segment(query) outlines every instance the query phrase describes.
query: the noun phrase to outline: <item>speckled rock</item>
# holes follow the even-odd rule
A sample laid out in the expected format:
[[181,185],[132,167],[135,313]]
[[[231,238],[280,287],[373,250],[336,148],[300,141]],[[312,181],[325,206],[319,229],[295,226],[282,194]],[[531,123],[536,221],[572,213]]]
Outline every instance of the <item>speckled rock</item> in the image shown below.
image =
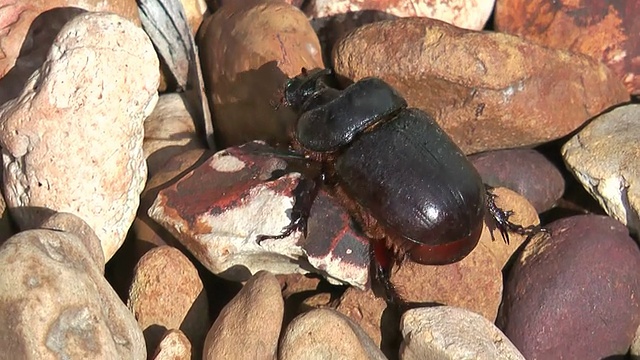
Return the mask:
[[536,209],[538,213],[551,209],[562,196],[565,188],[565,181],[557,167],[538,151],[531,149],[506,149],[471,155],[469,159],[480,174],[485,184],[495,187],[502,186],[513,190],[527,198]]
[[496,4],[495,27],[497,31],[513,33],[540,44],[554,48],[565,49],[588,55],[608,65],[626,85],[630,93],[640,95],[640,33],[637,21],[637,15],[640,11],[640,2],[634,0],[624,1],[598,2],[582,1],[577,2],[548,0],[498,0]]
[[251,140],[264,140],[283,143],[288,141],[288,127],[296,117],[292,110],[283,106],[276,106],[287,79],[299,74],[302,68],[324,68],[321,57],[319,41],[309,22],[303,13],[295,7],[280,1],[262,1],[252,0],[227,2],[205,22],[198,40],[202,61],[203,75],[212,107],[217,141],[221,147],[240,145]]
[[69,20],[86,11],[101,11],[115,13],[139,25],[138,10],[135,0],[116,0],[112,1],[96,0],[39,0],[23,1],[1,0],[2,18],[0,25],[0,51],[3,55],[0,59],[0,105],[7,101],[19,95],[29,76],[42,65],[45,60],[49,48],[60,30]]
[[525,360],[523,356],[509,340],[494,324],[478,314],[459,308],[444,306],[413,309],[403,313],[400,326],[404,340],[400,352],[400,358],[404,360],[432,359],[453,360],[472,359],[483,360]]
[[354,81],[370,76],[380,77],[398,90],[406,99],[409,105],[430,113],[466,154],[489,150],[538,144],[565,136],[605,109],[628,100],[629,96],[624,86],[607,67],[586,56],[546,48],[507,34],[463,30],[442,22],[425,18],[403,18],[365,25],[346,36],[334,47],[333,56],[334,67],[338,76]]
[[176,329],[172,329],[165,332],[152,358],[150,359],[157,360],[188,360],[192,359],[192,347],[188,339],[182,331]]
[[284,305],[278,281],[271,273],[260,271],[247,281],[241,291],[224,308],[209,331],[205,342],[203,360],[222,359],[258,359],[273,360],[276,356],[279,335],[281,329],[284,310]]
[[207,294],[196,269],[189,259],[178,250],[169,246],[161,246],[147,252],[139,261],[134,271],[134,278],[129,293],[128,305],[144,332],[147,347],[151,353],[158,347],[166,330],[179,329],[185,334],[194,350],[194,356],[199,358],[206,334],[210,325]]
[[637,140],[640,136],[640,105],[634,104],[617,108],[596,118],[565,144],[562,148],[562,155],[569,169],[585,188],[598,202],[608,214],[625,224],[635,233],[640,233],[640,146]]
[[0,345],[2,349],[1,359],[134,359],[143,360],[147,358],[143,335],[134,318],[104,278],[102,273],[89,252],[77,236],[68,232],[49,230],[28,230],[13,236],[0,249],[0,311],[3,325],[0,329]]
[[301,315],[294,319],[285,330],[280,346],[278,360],[306,359],[310,360],[337,359],[351,359],[355,360],[366,359],[377,359],[381,360],[386,358],[369,337],[354,323],[345,316],[335,310],[327,309],[317,309]]
[[152,113],[144,120],[144,133],[143,150],[148,166],[148,177],[151,178],[173,156],[192,149],[204,148],[203,140],[196,132],[194,120],[191,115],[187,97],[183,94],[172,93],[161,95]]
[[406,0],[388,0],[384,1],[376,0],[317,0],[304,8],[305,13],[315,19],[328,18],[345,14],[361,14],[367,11],[378,11],[401,17],[425,17],[440,20],[465,29],[481,30],[491,15],[494,6],[495,0],[466,1],[462,0],[445,1],[423,0],[414,1]]
[[552,236],[533,238],[522,251],[507,276],[504,301],[499,314],[499,326],[527,359],[599,359],[624,355],[628,350],[640,321],[640,276],[637,270],[640,266],[640,250],[623,225],[610,217],[595,215],[582,215],[561,219],[546,226]]
[[135,215],[146,176],[146,166],[142,152],[143,120],[152,110],[157,100],[158,60],[152,45],[144,31],[117,15],[102,13],[87,13],[74,18],[60,31],[48,55],[45,65],[34,73],[19,97],[4,104],[0,109],[0,143],[2,147],[4,195],[13,217],[22,229],[37,227],[53,210],[76,214],[92,227],[101,241],[106,261],[110,258],[122,243]]

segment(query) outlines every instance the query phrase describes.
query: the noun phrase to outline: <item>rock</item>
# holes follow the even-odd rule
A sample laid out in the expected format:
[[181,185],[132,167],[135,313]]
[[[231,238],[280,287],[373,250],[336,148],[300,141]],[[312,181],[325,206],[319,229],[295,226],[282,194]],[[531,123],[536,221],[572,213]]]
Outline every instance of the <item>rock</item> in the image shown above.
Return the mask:
[[538,151],[531,149],[506,149],[471,155],[469,159],[481,175],[484,183],[493,187],[504,186],[522,195],[530,201],[538,213],[551,209],[562,196],[565,188],[565,181],[557,167]]
[[591,358],[596,359],[626,355],[640,321],[640,276],[637,271],[640,266],[640,250],[623,225],[611,218],[597,215],[582,215],[561,219],[548,225],[550,236],[535,238],[525,246],[507,276],[504,301],[499,316],[499,326],[527,359]]
[[551,0],[524,1],[520,0],[499,0],[496,4],[495,27],[497,31],[515,34],[542,45],[553,48],[566,49],[588,55],[608,65],[626,85],[629,92],[636,95],[640,95],[640,67],[637,62],[640,55],[640,35],[636,24],[637,15],[640,10],[640,4],[636,1],[602,2],[558,2]]
[[640,147],[637,142],[640,131],[640,105],[634,104],[617,108],[596,118],[573,137],[562,147],[562,154],[568,168],[584,187],[598,202],[608,214],[625,224],[637,235],[640,231],[640,183],[636,185],[635,181],[640,181]]
[[[219,152],[175,183],[159,191],[157,199],[149,210],[149,216],[170,232],[206,267],[215,274],[232,281],[244,281],[259,270],[267,270],[276,274],[305,273],[311,269],[311,265],[333,282],[348,283],[364,288],[368,280],[369,252],[369,242],[357,233],[344,209],[338,207],[325,191],[321,191],[311,207],[307,238],[303,240],[301,231],[297,230],[283,238],[268,238],[257,241],[262,236],[278,236],[291,222],[290,214],[296,202],[297,194],[310,184],[307,178],[294,170],[307,171],[307,161],[301,158],[284,157],[281,152],[260,142],[252,142],[239,147],[229,148]],[[335,230],[337,234],[330,234],[329,230]]]
[[239,145],[251,140],[266,140],[273,143],[288,143],[288,128],[297,117],[292,110],[284,106],[276,106],[287,79],[299,74],[303,67],[308,69],[323,68],[320,45],[316,35],[304,14],[297,8],[282,2],[252,0],[227,2],[207,21],[198,42],[201,53],[203,74],[213,112],[214,126],[220,147]]
[[100,241],[91,227],[84,221],[75,215],[68,213],[56,213],[48,218],[41,226],[42,229],[47,229],[51,230],[62,231],[73,234],[79,238],[91,256],[95,266],[98,268],[101,273],[104,273],[105,267],[105,262]]
[[102,11],[115,13],[139,25],[139,21],[137,5],[135,0],[104,1],[100,0],[48,0],[12,1],[2,0],[0,4],[3,20],[0,26],[0,51],[3,55],[0,59],[0,105],[9,100],[19,95],[28,79],[34,71],[41,67],[44,62],[50,47],[58,33],[65,24],[76,16],[86,11],[98,12]]
[[192,36],[195,37],[197,32],[205,17],[209,15],[207,4],[205,0],[180,0],[183,7]]
[[369,337],[354,323],[345,316],[334,310],[328,309],[317,309],[301,315],[296,318],[289,324],[284,333],[279,350],[278,360],[301,359],[313,360],[318,359],[387,359]]
[[424,18],[404,18],[368,24],[357,29],[344,38],[334,47],[333,58],[335,72],[341,78],[356,81],[368,76],[380,77],[398,90],[410,105],[430,113],[466,154],[495,149],[535,145],[565,136],[605,109],[628,100],[629,96],[623,85],[607,67],[586,56],[545,48],[506,34],[462,30],[435,20]]
[[279,284],[274,275],[264,271],[260,271],[250,278],[234,299],[225,306],[209,331],[205,342],[203,359],[207,360],[218,359],[274,359],[276,355],[279,335],[281,330],[284,306]]
[[523,356],[504,334],[489,321],[478,314],[459,308],[444,306],[412,309],[403,314],[400,327],[404,340],[400,352],[400,356],[403,360],[432,359],[484,359],[525,360]]
[[207,294],[196,269],[189,259],[178,250],[169,246],[161,246],[147,252],[139,261],[134,271],[134,278],[129,293],[128,306],[135,316],[144,333],[147,347],[151,353],[158,347],[166,330],[180,329],[189,340],[189,344],[193,345],[195,357],[200,358],[200,352],[210,325]]
[[[511,257],[525,241],[527,236],[520,235],[509,231],[509,240],[508,242],[503,239],[502,235],[495,225],[495,220],[488,212],[485,216],[485,224],[479,242],[479,246],[484,246],[494,255],[498,267],[502,269],[507,263]],[[513,191],[506,188],[496,188],[491,191],[495,196],[494,200],[496,205],[504,211],[511,211],[514,213],[508,219],[513,223],[525,227],[541,224],[537,212],[529,202],[522,196]]]
[[392,307],[388,307],[384,298],[376,295],[370,290],[363,291],[352,287],[346,290],[339,300],[336,310],[347,317],[361,328],[384,353],[388,354],[396,352],[399,335],[397,329],[400,315],[393,311]]
[[117,15],[101,13],[87,13],[76,17],[63,28],[55,39],[44,66],[35,72],[19,97],[4,104],[0,109],[0,144],[2,148],[4,195],[13,217],[22,229],[35,228],[54,211],[73,213],[87,222],[94,230],[101,241],[105,259],[109,259],[121,245],[134,218],[146,177],[146,166],[142,152],[143,120],[152,110],[157,100],[158,62],[154,49],[144,31]]
[[425,17],[440,20],[465,29],[481,30],[491,15],[496,0],[468,1],[461,0],[442,2],[423,0],[416,1],[402,0],[389,0],[385,1],[373,0],[316,0],[304,8],[305,14],[314,19],[324,19],[341,16],[352,16],[357,18],[361,14],[374,11],[386,13],[399,17]]
[[9,210],[7,206],[6,202],[2,193],[0,193],[0,245],[2,245],[5,241],[16,233],[16,230],[13,222],[10,216]]
[[192,359],[192,347],[188,339],[182,331],[175,329],[167,330],[163,336],[152,358],[154,360],[188,360]]
[[3,326],[0,330],[0,344],[3,354],[0,358],[7,359],[147,359],[143,335],[134,318],[104,278],[91,255],[77,236],[63,231],[43,230],[28,230],[13,236],[0,249],[0,309]]
[[151,178],[156,172],[160,170],[167,161],[174,156],[192,149],[201,149],[206,147],[196,131],[194,120],[191,115],[187,97],[183,94],[172,93],[161,95],[156,106],[151,114],[144,120],[144,135],[143,150],[148,166],[148,177]]

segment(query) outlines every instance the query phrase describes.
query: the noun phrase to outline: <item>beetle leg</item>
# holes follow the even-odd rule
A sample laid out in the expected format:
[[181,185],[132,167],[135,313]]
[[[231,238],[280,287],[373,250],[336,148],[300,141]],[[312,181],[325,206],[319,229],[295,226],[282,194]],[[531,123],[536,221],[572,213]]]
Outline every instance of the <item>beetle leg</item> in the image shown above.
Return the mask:
[[282,233],[277,235],[260,235],[256,238],[259,245],[262,241],[269,239],[282,239],[287,237],[296,231],[302,231],[306,238],[307,232],[307,222],[313,202],[315,199],[319,189],[318,182],[312,179],[302,178],[295,191],[296,197],[294,205],[291,212],[291,222],[282,229]]
[[547,230],[538,225],[533,225],[524,227],[521,225],[513,223],[508,219],[515,213],[510,210],[506,211],[498,207],[495,203],[495,198],[498,196],[489,190],[493,188],[485,184],[487,196],[487,208],[495,221],[498,229],[499,230],[504,241],[509,245],[509,236],[508,232],[514,232],[520,235],[526,235],[527,239],[541,232],[547,232]]
[[372,244],[370,252],[371,259],[372,277],[382,286],[385,300],[389,303],[391,303],[402,306],[405,302],[398,293],[390,280],[391,272],[394,262],[391,252],[382,241],[377,241]]

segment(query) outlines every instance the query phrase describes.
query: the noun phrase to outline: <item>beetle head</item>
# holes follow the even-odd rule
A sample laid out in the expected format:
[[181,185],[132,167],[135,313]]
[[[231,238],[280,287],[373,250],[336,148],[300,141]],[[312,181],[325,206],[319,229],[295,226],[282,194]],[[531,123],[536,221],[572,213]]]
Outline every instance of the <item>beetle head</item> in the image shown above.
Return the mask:
[[302,73],[294,78],[288,80],[284,89],[283,103],[287,106],[293,108],[293,110],[298,111],[306,101],[317,92],[327,86],[321,82],[322,77],[331,74],[331,69],[316,69],[309,71],[302,67]]

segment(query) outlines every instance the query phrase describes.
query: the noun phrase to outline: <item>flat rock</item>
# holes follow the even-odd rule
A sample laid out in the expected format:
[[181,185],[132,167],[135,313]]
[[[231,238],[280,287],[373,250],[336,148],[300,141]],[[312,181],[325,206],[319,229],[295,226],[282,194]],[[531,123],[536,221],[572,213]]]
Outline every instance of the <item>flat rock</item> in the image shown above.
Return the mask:
[[150,352],[154,352],[159,345],[166,330],[175,329],[180,329],[189,340],[189,344],[193,345],[195,357],[199,357],[210,323],[208,307],[209,303],[206,291],[196,269],[186,256],[176,249],[169,246],[161,246],[147,252],[139,261],[134,271],[134,278],[129,291],[128,306],[133,313],[144,333],[147,346]]
[[508,360],[521,360],[525,359],[511,342],[494,324],[478,314],[463,309],[446,306],[412,309],[404,313],[401,320],[400,327],[404,341],[401,346],[400,355],[401,360],[436,359],[460,360],[464,359],[491,360],[495,359]]
[[2,147],[4,195],[13,217],[22,229],[35,228],[55,211],[73,213],[88,223],[101,241],[105,260],[109,259],[121,245],[134,218],[146,177],[146,166],[142,152],[143,120],[152,110],[157,100],[158,70],[158,59],[153,47],[144,31],[117,15],[102,13],[87,13],[76,17],[63,28],[54,41],[44,66],[31,76],[19,97],[4,104],[0,109],[0,143]]
[[527,359],[559,359],[563,358],[582,359],[622,358],[627,352],[640,322],[640,251],[623,224],[609,217],[597,215],[581,215],[561,219],[547,225],[550,235],[533,238],[523,249],[506,276],[503,304],[500,311],[498,325]]
[[562,155],[569,169],[585,188],[598,202],[608,214],[625,224],[635,233],[640,233],[640,154],[640,146],[637,140],[640,136],[640,105],[633,104],[617,108],[596,118],[565,144],[562,148]]
[[2,349],[1,359],[147,359],[143,335],[133,316],[104,278],[102,272],[81,240],[75,235],[63,231],[51,230],[28,230],[15,235],[0,247],[0,309],[3,325],[0,331],[0,345]]
[[609,107],[629,100],[629,96],[623,84],[606,66],[586,56],[539,46],[508,34],[464,30],[436,20],[425,18],[402,18],[365,25],[348,34],[333,49],[333,61],[336,74],[347,81],[357,81],[368,76],[380,77],[398,90],[406,99],[410,107],[419,108],[434,116],[437,121],[466,154],[496,149],[535,145],[562,137],[572,132],[587,120]]
[[265,271],[260,271],[250,278],[237,295],[223,308],[218,317],[209,331],[205,342],[203,360],[223,359],[257,359],[273,360],[276,356],[279,335],[281,329],[284,310],[284,304],[279,284],[275,276]]
[[252,142],[239,147],[229,148],[217,153],[173,184],[159,191],[157,198],[149,210],[149,216],[170,232],[204,265],[215,274],[233,281],[244,281],[259,270],[267,270],[276,274],[305,273],[314,268],[333,282],[347,283],[364,288],[368,282],[369,252],[369,242],[357,233],[345,210],[338,206],[327,193],[321,191],[311,207],[307,237],[303,239],[302,232],[297,230],[282,238],[267,238],[259,242],[261,236],[278,236],[291,222],[290,214],[302,187],[306,184],[301,173],[293,170],[297,167],[301,172],[307,165],[295,162],[302,160],[293,158],[259,142]]
[[359,327],[343,314],[331,309],[318,309],[298,316],[287,326],[281,342],[278,359],[282,360],[307,359],[311,360],[336,359],[351,359],[356,360],[363,359],[387,359],[371,339]]

